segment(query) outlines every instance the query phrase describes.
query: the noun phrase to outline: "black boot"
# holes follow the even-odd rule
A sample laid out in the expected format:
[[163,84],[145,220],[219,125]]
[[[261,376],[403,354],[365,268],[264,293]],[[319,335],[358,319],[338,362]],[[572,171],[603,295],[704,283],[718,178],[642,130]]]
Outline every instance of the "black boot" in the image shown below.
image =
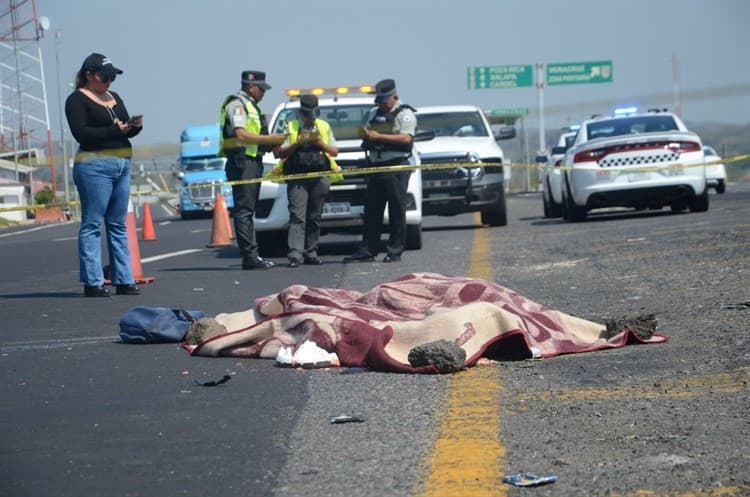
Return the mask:
[[110,297],[110,291],[105,287],[100,285],[98,286],[90,286],[84,285],[84,297]]
[[140,289],[134,284],[116,284],[116,295],[140,295]]

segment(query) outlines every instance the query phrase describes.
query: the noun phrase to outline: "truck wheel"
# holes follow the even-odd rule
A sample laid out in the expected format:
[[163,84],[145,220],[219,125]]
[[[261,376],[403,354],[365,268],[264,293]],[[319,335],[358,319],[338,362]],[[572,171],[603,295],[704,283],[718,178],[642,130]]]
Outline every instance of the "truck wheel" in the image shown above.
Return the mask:
[[258,244],[258,249],[261,256],[270,257],[282,257],[287,255],[287,235],[286,231],[265,231],[263,232],[256,232],[256,240]]
[[405,250],[420,250],[422,247],[422,223],[415,225],[407,225],[406,230],[406,239]]
[[191,212],[181,211],[180,215],[182,220],[189,220],[194,218],[193,213]]
[[705,187],[702,194],[694,196],[690,201],[689,208],[690,212],[706,212],[709,208],[709,204],[708,187]]
[[568,217],[567,219],[572,222],[581,222],[586,220],[587,216],[587,212],[585,207],[579,207],[575,202],[568,182],[566,178],[566,187],[567,195],[565,195],[566,210]]
[[718,182],[716,188],[716,192],[717,194],[721,194],[725,193],[726,186],[724,180],[718,180]]
[[501,191],[499,201],[490,209],[481,211],[481,223],[492,226],[507,226],[507,212],[505,194]]

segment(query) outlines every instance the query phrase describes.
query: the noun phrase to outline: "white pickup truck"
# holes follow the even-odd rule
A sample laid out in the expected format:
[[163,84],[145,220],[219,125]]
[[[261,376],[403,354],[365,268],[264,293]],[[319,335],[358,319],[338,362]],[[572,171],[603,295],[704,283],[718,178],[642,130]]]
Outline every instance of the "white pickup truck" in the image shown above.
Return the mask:
[[[332,184],[325,203],[321,223],[321,235],[331,232],[360,233],[363,223],[365,191],[367,187],[365,175],[346,175],[358,168],[367,167],[365,156],[358,133],[374,103],[374,97],[368,93],[374,91],[374,87],[344,87],[288,90],[289,100],[278,105],[269,122],[269,133],[286,133],[288,122],[298,118],[299,108],[299,95],[313,92],[319,96],[319,117],[330,123],[339,151],[336,161],[344,172],[344,181]],[[255,227],[260,250],[265,254],[283,255],[286,251],[289,214],[286,187],[284,183],[262,182],[259,200],[256,206]],[[422,184],[421,171],[415,170],[408,182],[407,231],[406,250],[417,250],[422,248]],[[267,173],[278,161],[271,153],[264,155],[264,169]],[[413,152],[410,163],[415,165],[419,164],[419,155]],[[383,221],[388,222],[387,207]]]
[[455,168],[426,169],[422,171],[422,210],[425,215],[452,216],[468,212],[480,212],[482,222],[491,226],[504,226],[508,223],[504,183],[505,177],[503,151],[496,141],[515,137],[515,127],[504,127],[494,133],[485,115],[478,106],[424,106],[417,109],[418,132],[434,132],[434,139],[415,143],[422,164],[456,164]]

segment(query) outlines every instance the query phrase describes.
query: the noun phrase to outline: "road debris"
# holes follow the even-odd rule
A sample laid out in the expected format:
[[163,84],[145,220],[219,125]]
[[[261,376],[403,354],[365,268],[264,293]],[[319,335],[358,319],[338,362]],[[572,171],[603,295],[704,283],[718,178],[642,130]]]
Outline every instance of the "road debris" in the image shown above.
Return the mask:
[[502,481],[509,484],[519,487],[530,487],[553,483],[557,481],[557,475],[545,476],[539,476],[529,473],[521,473],[519,474],[505,476]]
[[203,382],[194,379],[194,383],[199,386],[210,387],[218,386],[223,384],[230,380],[232,376],[228,375],[224,375],[221,379],[217,380],[214,381],[214,380]]
[[329,418],[330,425],[331,424],[355,423],[365,422],[365,418],[357,416],[342,415],[340,416],[333,416]]

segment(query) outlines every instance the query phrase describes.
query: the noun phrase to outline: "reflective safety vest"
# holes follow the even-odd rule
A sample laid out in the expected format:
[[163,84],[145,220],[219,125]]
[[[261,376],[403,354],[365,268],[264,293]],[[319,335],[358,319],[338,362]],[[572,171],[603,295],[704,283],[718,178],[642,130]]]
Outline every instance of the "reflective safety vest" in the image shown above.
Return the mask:
[[247,144],[236,138],[233,124],[231,119],[227,114],[227,105],[231,100],[236,99],[242,103],[247,115],[245,130],[253,134],[264,134],[264,118],[254,101],[246,97],[244,93],[240,92],[227,97],[222,105],[220,119],[219,123],[221,132],[220,135],[220,156],[225,156],[227,152],[237,152],[243,149],[246,156],[254,157],[258,156],[259,148],[257,144]]
[[[399,114],[406,109],[416,112],[416,109],[406,104],[402,104],[387,112],[382,112],[376,107],[371,110],[367,124],[371,129],[384,134],[393,134],[395,131],[395,122]],[[410,157],[412,153],[412,144],[399,144],[373,143],[368,140],[363,140],[362,147],[368,154],[368,157],[374,155],[379,158],[383,152],[386,152],[406,158]]]
[[[329,123],[321,119],[315,118],[315,126],[319,133],[324,144],[328,145],[330,137],[330,127]],[[289,140],[291,144],[297,143],[299,137],[301,125],[300,120],[293,120],[288,123]],[[328,159],[329,164],[328,168],[336,172],[339,168],[334,158],[326,154],[322,154]],[[285,167],[285,162],[290,162],[291,157],[287,159],[279,161],[276,167],[283,175]],[[340,173],[335,173],[330,176],[332,183],[343,181],[343,175]],[[287,174],[292,174],[305,171],[296,171],[292,169],[290,163]],[[321,171],[326,169],[316,168],[310,171]]]

